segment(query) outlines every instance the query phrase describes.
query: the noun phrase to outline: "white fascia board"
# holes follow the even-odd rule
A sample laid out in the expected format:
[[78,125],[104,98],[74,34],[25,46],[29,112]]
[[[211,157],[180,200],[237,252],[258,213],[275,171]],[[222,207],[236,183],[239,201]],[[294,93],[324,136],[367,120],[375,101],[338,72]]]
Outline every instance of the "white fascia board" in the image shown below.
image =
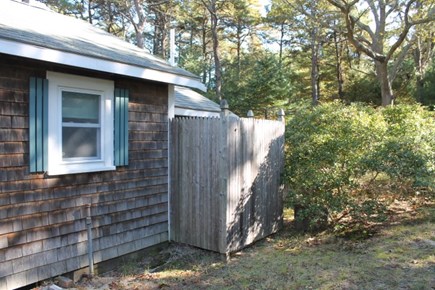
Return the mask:
[[201,117],[215,117],[220,118],[220,113],[218,112],[203,111],[188,109],[183,108],[175,107],[175,116],[182,116]]
[[193,88],[196,88],[205,92],[207,87],[198,80],[182,76],[160,71],[112,61],[56,50],[19,42],[2,39],[0,39],[0,53],[55,63],[65,65],[76,67],[111,73],[134,77],[154,81],[166,83]]
[[169,85],[168,88],[168,119],[170,119],[174,118],[175,114],[175,90],[174,85]]

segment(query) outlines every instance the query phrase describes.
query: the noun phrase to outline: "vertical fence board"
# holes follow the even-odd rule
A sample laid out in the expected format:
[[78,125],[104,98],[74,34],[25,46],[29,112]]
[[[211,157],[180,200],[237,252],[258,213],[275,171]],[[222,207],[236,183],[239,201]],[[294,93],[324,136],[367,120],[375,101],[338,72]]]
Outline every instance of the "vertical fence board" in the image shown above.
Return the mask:
[[[208,193],[211,197],[209,207],[210,205],[209,211],[211,218],[211,234],[208,238],[211,246],[209,249],[215,249],[219,251],[223,239],[221,235],[222,224],[223,216],[223,212],[221,212],[220,202],[221,198],[220,178],[218,178],[219,169],[220,147],[220,132],[222,128],[221,123],[216,121],[216,119],[210,119],[212,136],[212,143],[211,145],[212,149],[208,156],[211,161],[212,168],[209,172],[210,176],[210,183],[211,185],[209,189]],[[208,170],[204,167],[204,171]]]
[[221,119],[215,118],[184,118],[171,120],[171,181],[171,237],[175,241],[223,253],[236,251],[278,230],[282,223],[282,197],[280,191],[280,178],[284,156],[284,126],[283,122],[225,117]]

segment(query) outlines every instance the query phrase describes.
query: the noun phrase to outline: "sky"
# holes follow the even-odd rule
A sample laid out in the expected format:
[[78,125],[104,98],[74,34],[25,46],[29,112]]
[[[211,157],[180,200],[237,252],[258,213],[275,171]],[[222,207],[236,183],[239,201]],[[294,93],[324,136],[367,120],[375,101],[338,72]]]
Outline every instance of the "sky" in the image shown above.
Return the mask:
[[271,0],[258,0],[258,2],[262,8],[261,12],[260,10],[262,16],[266,16],[266,9],[265,11],[264,7],[271,4]]
[[271,0],[258,0],[258,2],[262,5],[267,5],[271,3]]

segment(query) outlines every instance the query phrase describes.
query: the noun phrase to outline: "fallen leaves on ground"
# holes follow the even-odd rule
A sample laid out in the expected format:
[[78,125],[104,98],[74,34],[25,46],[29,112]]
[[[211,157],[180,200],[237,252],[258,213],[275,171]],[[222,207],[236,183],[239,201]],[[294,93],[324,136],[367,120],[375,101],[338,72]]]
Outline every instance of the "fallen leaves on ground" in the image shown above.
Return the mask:
[[396,214],[388,224],[380,225],[375,235],[365,240],[353,241],[335,237],[327,232],[314,235],[297,233],[292,226],[292,222],[287,219],[283,230],[277,234],[262,240],[238,253],[233,254],[228,262],[224,256],[184,245],[172,244],[160,254],[165,258],[165,262],[150,271],[148,265],[142,261],[138,261],[132,275],[125,275],[120,272],[112,272],[110,277],[97,277],[75,284],[78,290],[162,289],[435,289],[435,213],[434,204],[429,202],[422,207],[400,201],[396,201],[391,208]]

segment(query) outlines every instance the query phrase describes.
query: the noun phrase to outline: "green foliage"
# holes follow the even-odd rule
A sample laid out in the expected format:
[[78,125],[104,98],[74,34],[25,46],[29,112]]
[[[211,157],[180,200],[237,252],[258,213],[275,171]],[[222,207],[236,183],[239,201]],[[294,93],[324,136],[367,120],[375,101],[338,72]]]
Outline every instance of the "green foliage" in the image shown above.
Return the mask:
[[349,102],[362,102],[379,106],[381,103],[381,89],[377,80],[374,75],[363,75],[355,73],[352,73],[350,78],[345,87],[345,100]]
[[410,106],[402,106],[388,107],[381,110],[383,117],[388,129],[383,139],[383,142],[377,146],[376,150],[369,153],[363,161],[369,164],[368,170],[379,173],[385,173],[395,182],[399,184],[410,183],[411,185],[430,186],[434,186],[433,182],[425,181],[435,173],[435,125],[434,114],[429,112],[418,106]]
[[223,95],[229,102],[231,110],[240,115],[245,117],[247,110],[253,110],[256,116],[264,116],[266,109],[269,109],[288,101],[293,89],[294,76],[291,70],[280,62],[276,55],[262,51],[260,51],[255,54],[250,54],[242,55],[242,59],[240,65],[235,61],[226,64],[227,68],[223,76]]
[[421,103],[428,106],[435,106],[435,61],[432,65],[431,69],[427,72],[423,80],[423,86],[421,94]]
[[340,216],[347,215],[357,222],[367,222],[373,217],[380,217],[384,207],[378,198],[381,193],[366,190],[370,185],[383,175],[387,180],[387,184],[392,187],[409,189],[416,186],[433,187],[435,178],[435,121],[433,115],[418,106],[405,105],[376,109],[362,104],[344,105],[340,101],[298,111],[288,123],[286,138],[287,142],[286,171],[286,178],[291,190],[289,198],[290,202],[295,208],[300,209],[299,215],[304,223],[308,222],[311,229],[316,229],[327,213],[329,218],[329,222],[333,224],[338,221]]

